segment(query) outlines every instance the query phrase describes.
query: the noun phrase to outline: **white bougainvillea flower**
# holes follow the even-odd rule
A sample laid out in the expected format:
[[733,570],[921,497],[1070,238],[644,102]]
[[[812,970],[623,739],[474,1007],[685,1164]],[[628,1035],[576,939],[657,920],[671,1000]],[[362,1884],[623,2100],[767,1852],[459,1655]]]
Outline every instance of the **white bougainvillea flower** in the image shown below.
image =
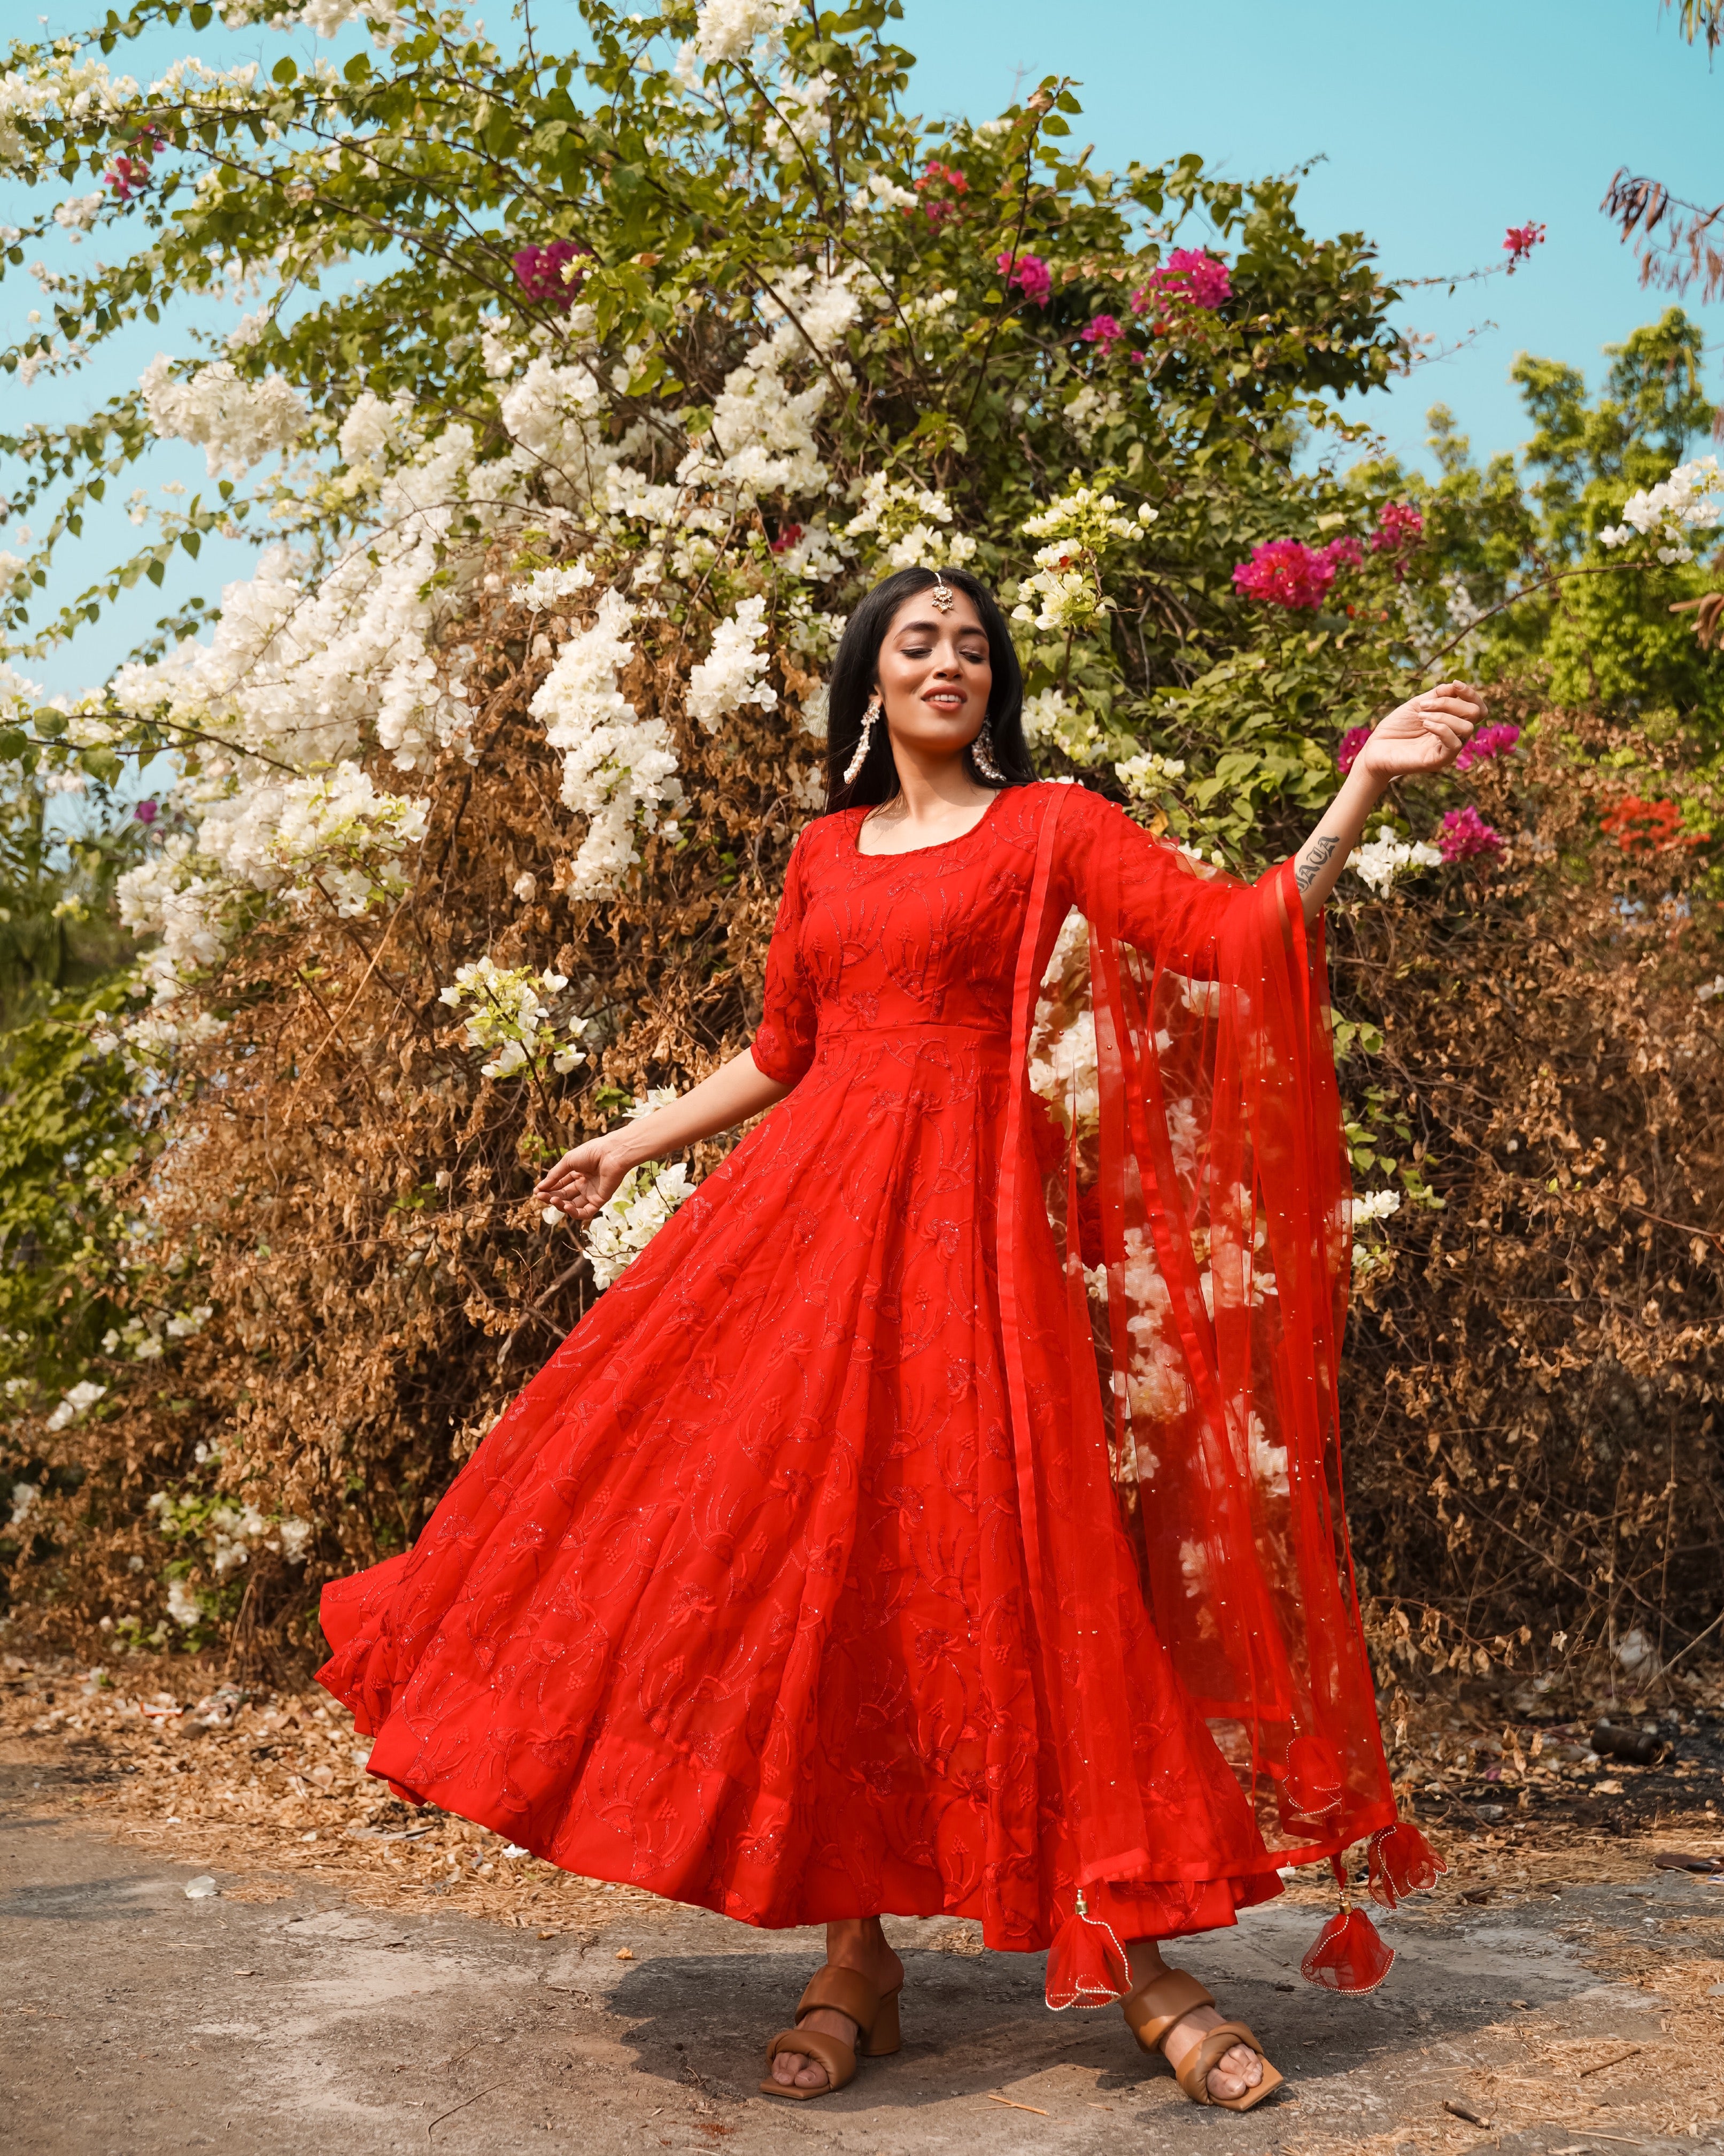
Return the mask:
[[47,1419],[46,1427],[54,1432],[64,1428],[85,1414],[105,1396],[108,1389],[104,1385],[86,1380],[74,1385],[64,1395]]
[[949,532],[954,513],[944,492],[876,473],[869,475],[862,488],[860,509],[844,528],[844,536],[853,542],[872,537],[877,563],[890,571],[911,567],[961,566],[975,554],[975,541],[967,534]]
[[558,995],[568,985],[565,977],[548,970],[535,973],[531,968],[499,968],[488,955],[458,968],[454,981],[440,990],[440,1001],[464,1015],[464,1045],[487,1055],[480,1074],[489,1079],[508,1078],[525,1070],[541,1074],[546,1066],[564,1075],[587,1060],[574,1043],[586,1029],[587,1019],[572,1014],[560,1022],[566,1040],[557,1039],[558,1025],[543,994]]
[[184,439],[205,449],[208,471],[213,478],[226,471],[239,477],[269,454],[290,449],[304,431],[310,418],[310,406],[299,392],[279,376],[249,383],[226,360],[206,365],[182,382],[172,378],[167,356],[158,355],[141,378],[140,387],[151,427],[160,438]]
[[[300,904],[308,903],[318,892],[331,901],[342,918],[363,914],[377,899],[400,896],[408,883],[397,865],[399,855],[423,842],[428,819],[428,803],[420,798],[379,793],[367,773],[346,761],[331,775],[291,783],[282,789],[276,829],[262,851]],[[252,881],[260,880],[247,862]]]
[[697,14],[694,47],[701,59],[710,63],[739,59],[747,55],[758,38],[775,36],[798,13],[801,0],[705,0]]
[[616,889],[628,867],[639,858],[636,834],[661,827],[661,809],[680,804],[683,797],[669,728],[660,718],[643,718],[619,690],[618,675],[634,659],[634,645],[624,634],[635,610],[619,593],[608,590],[602,596],[593,623],[566,641],[528,709],[545,724],[546,742],[564,752],[562,801],[587,819],[587,829],[573,861],[568,891],[576,899],[603,896]]
[[1379,896],[1386,896],[1398,876],[1415,868],[1441,865],[1442,855],[1435,847],[1422,842],[1403,840],[1388,826],[1382,826],[1372,840],[1357,848],[1347,865]]
[[1710,454],[1675,468],[1665,480],[1651,489],[1635,490],[1625,502],[1621,525],[1601,530],[1600,543],[1611,549],[1630,543],[1637,536],[1654,540],[1657,560],[1667,565],[1692,559],[1690,534],[1716,527],[1724,510],[1724,476],[1716,455]]
[[716,730],[721,718],[748,704],[768,711],[777,708],[777,693],[762,679],[771,662],[771,652],[762,648],[766,636],[765,597],[757,594],[741,602],[731,619],[721,622],[715,631],[710,652],[690,672],[687,710],[709,733]]
[[510,588],[511,598],[536,611],[545,611],[559,601],[592,586],[595,580],[593,570],[582,562],[553,565],[534,572],[525,582],[517,582]]
[[1167,757],[1150,751],[1115,763],[1115,773],[1133,799],[1153,804],[1185,775],[1186,765],[1183,760]]

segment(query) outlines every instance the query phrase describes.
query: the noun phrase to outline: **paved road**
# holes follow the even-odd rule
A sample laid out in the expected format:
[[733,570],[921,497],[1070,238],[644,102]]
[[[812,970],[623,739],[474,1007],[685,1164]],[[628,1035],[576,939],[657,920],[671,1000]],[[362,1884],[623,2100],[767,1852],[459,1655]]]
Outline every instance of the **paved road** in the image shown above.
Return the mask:
[[1116,2014],[1049,2015],[1039,2002],[1040,1961],[977,1953],[972,1928],[936,1920],[891,1924],[908,1969],[904,2050],[834,2097],[795,2107],[756,2094],[759,2051],[818,1955],[813,1933],[762,1935],[697,1912],[549,1940],[459,1917],[360,1911],[300,1874],[278,1900],[233,1899],[255,1887],[227,1877],[228,1893],[188,1899],[192,1867],[166,1865],[54,1810],[53,1778],[0,1769],[0,2012],[6,2030],[0,2148],[43,2156],[142,2156],[208,2148],[273,2156],[382,2156],[393,2151],[480,2156],[570,2143],[587,2156],[660,2150],[921,2152],[1262,2151],[1324,2148],[1556,2150],[1722,2148],[1715,2122],[1679,2140],[1583,2134],[1571,2126],[1483,2133],[1442,2112],[1445,2095],[1464,2099],[1485,2067],[1516,2063],[1516,2025],[1655,2046],[1661,2029],[1656,1997],[1601,1980],[1556,1933],[1589,1916],[1603,1933],[1716,1904],[1722,1891],[1667,1874],[1643,1887],[1589,1887],[1497,1910],[1391,1917],[1383,1928],[1403,1953],[1383,1989],[1364,2000],[1336,1999],[1297,1980],[1293,1969],[1315,1927],[1311,1909],[1271,1906],[1181,1955],[1268,2040],[1292,2090],[1244,2118],[1188,2107],[1164,2073],[1141,2061]]

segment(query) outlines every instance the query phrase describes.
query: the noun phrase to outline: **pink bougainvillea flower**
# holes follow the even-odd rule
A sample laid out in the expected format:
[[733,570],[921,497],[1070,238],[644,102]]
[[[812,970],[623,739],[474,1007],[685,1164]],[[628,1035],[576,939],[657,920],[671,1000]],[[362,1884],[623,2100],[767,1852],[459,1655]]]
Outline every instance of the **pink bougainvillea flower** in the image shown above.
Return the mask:
[[1378,526],[1371,542],[1373,552],[1399,552],[1415,545],[1424,535],[1424,521],[1421,512],[1410,503],[1393,501],[1384,505],[1378,514]]
[[1161,327],[1167,319],[1171,305],[1209,312],[1217,311],[1231,295],[1230,274],[1225,263],[1204,250],[1174,249],[1165,263],[1149,272],[1143,285],[1132,293],[1130,304],[1135,313],[1155,312]]
[[916,193],[922,198],[921,207],[928,222],[937,227],[957,212],[958,201],[929,195],[928,190],[941,185],[950,188],[954,197],[961,198],[968,192],[967,177],[960,170],[930,157],[922,175],[914,182]]
[[803,527],[799,522],[787,522],[771,542],[771,551],[776,554],[782,554],[797,544],[803,536]]
[[119,201],[127,203],[148,187],[151,176],[151,167],[148,162],[122,154],[116,157],[105,170],[105,177]]
[[572,306],[583,272],[566,275],[569,264],[593,252],[586,244],[567,239],[556,239],[541,245],[529,246],[516,252],[511,261],[516,281],[527,298],[536,304],[551,304],[565,313]]
[[1513,724],[1495,724],[1480,730],[1461,747],[1454,768],[1458,772],[1465,772],[1477,765],[1513,753],[1521,737],[1521,729]]
[[1343,776],[1350,772],[1359,753],[1370,737],[1373,729],[1367,726],[1359,726],[1347,730],[1337,749],[1336,762],[1339,771]]
[[1124,338],[1125,331],[1116,317],[1111,314],[1103,313],[1096,315],[1080,333],[1080,341],[1101,345],[1104,358],[1111,355],[1115,345]]
[[1502,243],[1503,249],[1511,255],[1507,268],[1510,274],[1528,256],[1535,247],[1545,241],[1547,227],[1542,223],[1530,222],[1521,226],[1508,228]]
[[1043,309],[1049,305],[1053,279],[1047,262],[1034,254],[1013,255],[1006,251],[997,257],[997,266],[1005,277],[1008,286],[1014,285],[1021,291],[1025,300]]
[[1364,556],[1358,540],[1352,536],[1344,534],[1330,542],[1320,552],[1335,570],[1344,567],[1359,568],[1363,566]]
[[133,811],[134,819],[146,826],[154,823],[159,814],[158,803],[153,799],[146,799],[136,803]]
[[923,176],[916,182],[917,189],[923,189],[937,183],[947,184],[958,195],[967,193],[968,183],[966,175],[960,170],[931,157],[927,162]]
[[1495,857],[1502,852],[1504,842],[1500,834],[1481,818],[1476,807],[1470,803],[1460,809],[1449,812],[1442,818],[1435,842],[1444,862],[1476,857]]
[[165,146],[165,137],[156,127],[146,126],[132,140],[131,154],[120,153],[105,170],[104,177],[121,203],[126,203],[146,190],[153,177],[151,160]]
[[1336,565],[1326,550],[1316,550],[1297,540],[1277,540],[1258,545],[1248,562],[1236,565],[1232,574],[1235,589],[1242,597],[1293,610],[1314,609],[1320,606],[1336,576]]

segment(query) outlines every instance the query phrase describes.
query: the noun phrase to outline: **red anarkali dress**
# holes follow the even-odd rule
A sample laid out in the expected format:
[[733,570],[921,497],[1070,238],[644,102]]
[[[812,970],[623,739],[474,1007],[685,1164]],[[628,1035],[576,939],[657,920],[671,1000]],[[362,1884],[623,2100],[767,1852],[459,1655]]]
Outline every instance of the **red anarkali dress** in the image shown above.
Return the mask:
[[973,1917],[994,1948],[1044,1948],[1082,1892],[1121,1938],[1206,1930],[1278,1891],[1278,1867],[1331,1855],[1394,1819],[1338,1502],[1334,1370],[1348,1261],[1345,1159],[1322,989],[1286,865],[1253,887],[1205,873],[1082,787],[1055,782],[1003,790],[965,836],[904,855],[863,856],[856,808],[812,822],[792,850],[753,1058],[791,1088],[595,1305],[483,1441],[410,1551],[324,1590],[325,1683],[375,1740],[370,1765],[402,1793],[490,1825],[555,1864],[773,1928],[883,1912]]

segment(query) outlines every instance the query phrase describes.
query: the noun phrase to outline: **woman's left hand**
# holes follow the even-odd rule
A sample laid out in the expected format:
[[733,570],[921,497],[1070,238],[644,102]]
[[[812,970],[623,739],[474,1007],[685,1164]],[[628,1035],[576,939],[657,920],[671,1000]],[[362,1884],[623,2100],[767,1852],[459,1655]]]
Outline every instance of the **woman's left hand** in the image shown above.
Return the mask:
[[1360,751],[1352,767],[1384,785],[1397,778],[1439,773],[1448,769],[1486,714],[1482,692],[1464,682],[1441,682],[1404,702],[1380,722]]

